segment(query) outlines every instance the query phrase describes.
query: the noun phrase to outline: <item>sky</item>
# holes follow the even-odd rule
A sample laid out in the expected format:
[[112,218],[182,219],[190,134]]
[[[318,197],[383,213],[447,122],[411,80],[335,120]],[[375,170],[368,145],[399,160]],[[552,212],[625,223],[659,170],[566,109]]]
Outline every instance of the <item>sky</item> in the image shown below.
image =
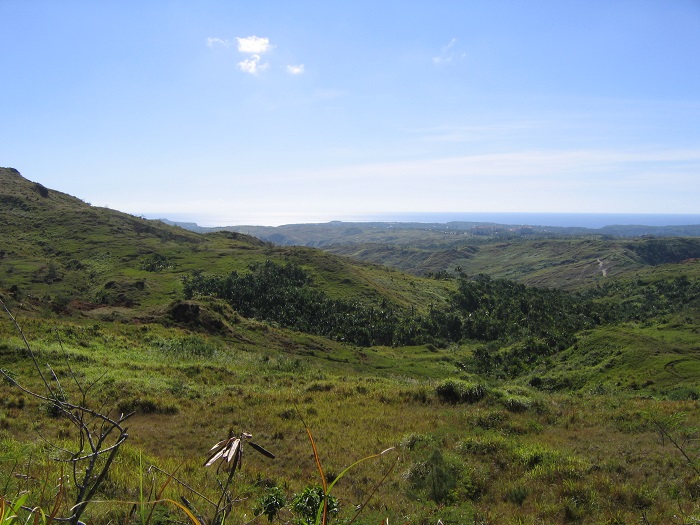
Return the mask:
[[361,219],[368,216],[433,212],[700,213],[700,0],[580,0],[282,1],[193,0],[169,1],[0,0],[0,166],[16,168],[27,178],[91,203],[147,217],[197,222],[201,225],[276,224]]

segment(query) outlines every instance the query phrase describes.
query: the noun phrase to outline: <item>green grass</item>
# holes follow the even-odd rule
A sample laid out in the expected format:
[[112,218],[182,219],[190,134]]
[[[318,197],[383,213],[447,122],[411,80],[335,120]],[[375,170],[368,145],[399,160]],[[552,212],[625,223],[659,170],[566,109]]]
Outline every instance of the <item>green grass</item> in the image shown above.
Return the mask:
[[[27,209],[0,204],[0,219],[3,223],[3,247],[0,253],[0,288],[15,287],[15,295],[29,305],[49,305],[59,309],[90,311],[90,306],[128,306],[135,314],[158,315],[165,304],[182,295],[181,279],[192,271],[201,270],[214,275],[226,275],[233,271],[245,272],[251,263],[273,260],[280,264],[293,262],[310,272],[317,286],[333,298],[374,303],[388,301],[401,307],[425,310],[427,305],[443,303],[451,283],[431,282],[375,265],[359,263],[311,249],[274,247],[247,236],[225,232],[200,235],[155,221],[147,221],[108,209],[91,207],[78,199],[52,190],[46,198],[39,197],[32,183],[4,170],[0,168],[0,192],[14,195]],[[172,264],[160,271],[147,271],[143,263],[156,256],[165,258]]]
[[629,324],[605,327],[580,334],[576,345],[554,357],[544,366],[534,371],[529,380],[533,385],[532,378],[537,377],[544,381],[545,385],[564,374],[577,378],[577,385],[592,392],[609,393],[633,392],[638,394],[661,397],[677,396],[684,391],[688,397],[699,396],[696,378],[700,376],[700,350],[697,324],[684,314],[662,323]]
[[[577,334],[573,346],[549,356],[508,381],[473,374],[473,354],[483,343],[362,348],[241,317],[220,299],[204,298],[183,303],[181,279],[195,269],[222,276],[268,259],[299,264],[312,275],[314,285],[335,299],[387,302],[423,312],[448,300],[454,281],[422,278],[306,248],[275,247],[241,235],[222,233],[200,235],[100,208],[54,191],[41,198],[31,183],[4,173],[0,193],[18,196],[0,200],[0,220],[4,220],[0,265],[0,292],[16,315],[44,370],[50,365],[68,396],[80,396],[75,380],[88,389],[91,405],[106,410],[136,412],[129,422],[129,438],[85,521],[91,523],[136,523],[140,514],[132,506],[153,497],[167,484],[162,496],[179,502],[180,495],[205,509],[206,501],[162,472],[169,472],[210,499],[219,491],[215,469],[202,467],[210,447],[233,431],[245,432],[278,456],[273,460],[247,451],[235,484],[236,504],[229,523],[249,523],[259,500],[277,487],[288,501],[320,481],[314,457],[301,417],[311,429],[325,473],[332,478],[358,460],[395,446],[401,460],[383,481],[395,460],[387,455],[358,465],[332,488],[340,503],[340,522],[350,521],[356,506],[372,496],[356,523],[563,523],[688,523],[700,516],[700,481],[684,456],[654,425],[682,412],[688,416],[673,431],[695,463],[700,457],[695,428],[700,427],[698,392],[700,315],[696,307],[625,323],[603,325]],[[627,294],[639,282],[700,275],[698,263],[644,266],[619,244],[592,238],[479,243],[478,249],[455,254],[473,265],[468,273],[480,271],[573,288],[613,281]],[[30,503],[48,509],[55,499],[61,465],[53,460],[58,446],[67,446],[75,436],[67,419],[53,418],[46,404],[4,381],[0,383],[0,496],[12,498],[28,490]],[[22,384],[37,391],[43,388],[16,328],[5,315],[0,321],[0,365]],[[165,502],[154,511],[155,521],[188,520],[179,507]],[[197,307],[198,316],[177,318],[177,305]],[[287,505],[275,519],[291,523],[296,517]],[[170,263],[156,270],[146,264],[157,255]],[[597,258],[610,264],[607,278],[601,274]],[[438,253],[433,260],[445,265],[449,257]]]
[[[331,352],[341,345],[306,335],[293,340],[284,332],[243,320],[236,328],[250,342],[153,325],[62,322],[25,319],[23,324],[43,362],[51,362],[65,389],[71,390],[65,356],[86,385],[98,381],[92,391],[96,403],[130,404],[138,411],[129,424],[130,444],[118,461],[102,504],[94,506],[92,518],[99,521],[115,514],[124,517],[136,495],[137,454],[146,453],[145,465],[154,464],[167,471],[179,469],[180,475],[214,497],[215,481],[201,466],[210,446],[227,434],[229,427],[253,433],[255,439],[278,456],[274,461],[248,454],[240,478],[240,495],[248,497],[236,510],[238,518],[251,513],[254,499],[265,490],[256,479],[272,480],[290,496],[318,480],[315,465],[297,410],[313,431],[326,472],[337,473],[354,461],[392,446],[398,446],[402,461],[370,503],[359,523],[442,518],[459,515],[486,516],[507,523],[538,517],[554,524],[578,517],[582,522],[598,522],[618,515],[629,521],[638,520],[643,509],[649,519],[664,520],[678,507],[697,513],[697,501],[690,496],[694,483],[681,455],[667,443],[662,444],[649,422],[650,416],[682,412],[688,413],[687,427],[698,425],[696,400],[655,400],[662,381],[638,389],[620,388],[605,395],[585,388],[573,393],[546,393],[530,387],[491,381],[483,398],[470,403],[445,402],[439,394],[441,358],[453,358],[456,349],[389,349],[375,349],[384,369],[366,358],[347,353],[348,364]],[[12,468],[31,471],[39,480],[57,476],[57,464],[38,460],[43,443],[68,439],[66,422],[49,418],[38,403],[7,385],[2,385],[3,452],[0,473]],[[439,505],[425,504],[425,485],[411,485],[407,472],[429,460],[436,449],[455,469],[453,493]],[[341,504],[341,518],[350,516],[353,507],[381,477],[388,463],[361,465],[333,489]],[[25,385],[38,386],[11,326],[2,322],[3,362]],[[639,349],[638,339],[629,341],[608,330],[590,334],[583,346],[612,339]],[[405,361],[423,358],[417,374],[409,375]],[[5,478],[8,493],[20,488],[12,478]],[[182,486],[167,494],[192,498]],[[55,328],[62,334],[63,352],[55,342]],[[442,377],[461,375],[443,368]],[[616,370],[635,370],[630,362]],[[640,361],[638,374],[649,369]]]

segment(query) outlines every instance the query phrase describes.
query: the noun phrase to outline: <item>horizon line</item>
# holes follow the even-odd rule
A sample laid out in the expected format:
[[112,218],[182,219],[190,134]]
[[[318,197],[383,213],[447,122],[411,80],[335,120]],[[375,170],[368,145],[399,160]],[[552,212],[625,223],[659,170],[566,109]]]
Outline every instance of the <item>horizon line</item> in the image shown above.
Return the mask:
[[[654,212],[650,213],[630,212],[387,212],[337,216],[333,218],[320,214],[313,219],[307,215],[287,214],[286,220],[266,221],[262,220],[265,215],[261,214],[251,221],[249,217],[239,220],[212,217],[208,218],[191,213],[151,214],[141,215],[154,220],[162,219],[170,222],[195,224],[200,227],[213,228],[240,227],[275,227],[306,224],[349,223],[369,223],[373,222],[392,223],[446,224],[452,222],[473,222],[494,223],[496,219],[504,221],[497,224],[599,229],[608,226],[647,226],[651,227],[692,226],[700,225],[700,213],[668,213]],[[538,222],[543,219],[554,222],[550,223]],[[608,222],[619,218],[622,222]]]

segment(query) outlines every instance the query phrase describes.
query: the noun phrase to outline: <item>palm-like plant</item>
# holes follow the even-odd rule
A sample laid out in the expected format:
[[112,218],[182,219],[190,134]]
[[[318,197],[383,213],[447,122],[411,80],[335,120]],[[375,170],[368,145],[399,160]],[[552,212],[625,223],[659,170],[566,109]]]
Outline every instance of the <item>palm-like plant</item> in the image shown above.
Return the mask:
[[208,458],[203,466],[208,467],[214,465],[217,461],[222,460],[217,468],[217,473],[222,467],[229,472],[226,481],[222,484],[220,481],[221,491],[221,495],[215,509],[214,517],[212,523],[216,525],[223,523],[231,508],[234,502],[230,490],[229,491],[235,472],[242,465],[243,445],[245,443],[258,452],[269,458],[274,459],[275,455],[268,451],[263,447],[251,441],[252,435],[246,432],[236,435],[232,429],[229,432],[229,437],[217,443],[210,449]]

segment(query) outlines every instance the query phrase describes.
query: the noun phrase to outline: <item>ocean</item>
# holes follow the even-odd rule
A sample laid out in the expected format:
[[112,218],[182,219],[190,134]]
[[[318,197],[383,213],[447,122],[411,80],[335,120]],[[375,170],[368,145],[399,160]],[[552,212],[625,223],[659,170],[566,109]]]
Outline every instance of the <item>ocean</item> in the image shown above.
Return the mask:
[[352,220],[366,222],[399,222],[442,223],[462,221],[467,222],[484,222],[514,225],[600,228],[607,226],[631,225],[654,226],[700,225],[700,214],[638,214],[616,213],[533,213],[481,212],[459,213],[441,212],[437,213],[388,213],[369,216],[356,217]]

